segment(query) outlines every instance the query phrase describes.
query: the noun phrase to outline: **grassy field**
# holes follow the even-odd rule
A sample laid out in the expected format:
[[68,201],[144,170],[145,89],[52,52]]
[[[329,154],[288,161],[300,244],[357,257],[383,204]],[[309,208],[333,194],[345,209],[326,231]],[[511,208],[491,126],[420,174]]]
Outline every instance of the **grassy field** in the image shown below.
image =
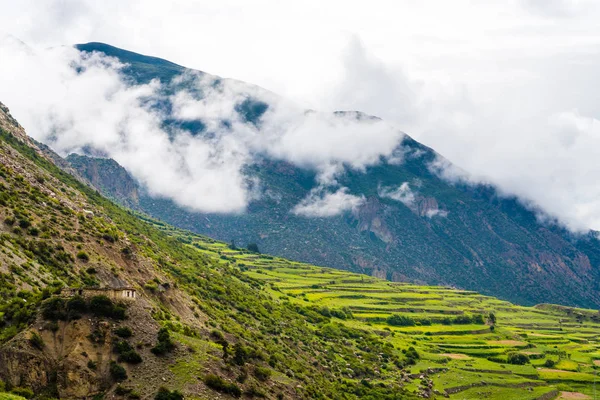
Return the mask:
[[[230,248],[226,244],[174,230],[172,234],[181,238],[206,256],[237,267],[263,285],[264,290],[277,300],[312,306],[321,313],[333,315],[340,324],[373,332],[380,336],[399,349],[414,348],[420,356],[416,363],[407,367],[401,379],[405,387],[418,393],[429,386],[433,397],[449,396],[454,399],[504,399],[573,398],[593,398],[596,383],[600,393],[600,380],[597,376],[600,362],[600,314],[596,311],[546,305],[524,307],[474,292],[443,287],[423,286],[387,281],[364,275],[304,264]],[[519,364],[515,364],[514,354],[523,355]]]

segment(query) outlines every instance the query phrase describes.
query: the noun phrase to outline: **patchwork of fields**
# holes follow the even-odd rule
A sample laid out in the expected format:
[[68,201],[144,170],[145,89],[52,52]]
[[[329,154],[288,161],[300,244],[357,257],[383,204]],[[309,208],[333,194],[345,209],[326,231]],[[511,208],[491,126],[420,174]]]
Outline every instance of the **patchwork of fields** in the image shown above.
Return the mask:
[[[394,379],[401,382],[409,390],[426,397],[460,399],[600,399],[600,378],[596,375],[600,367],[600,315],[598,311],[547,305],[524,307],[474,292],[449,288],[392,282],[344,271],[319,267],[231,248],[226,244],[162,226],[165,230],[196,249],[205,256],[221,263],[239,268],[248,276],[263,284],[263,289],[276,299],[313,307],[333,317],[338,323],[379,335],[398,349],[414,348],[419,357],[400,374],[381,373],[382,379]],[[342,374],[344,379],[352,379],[352,370]]]

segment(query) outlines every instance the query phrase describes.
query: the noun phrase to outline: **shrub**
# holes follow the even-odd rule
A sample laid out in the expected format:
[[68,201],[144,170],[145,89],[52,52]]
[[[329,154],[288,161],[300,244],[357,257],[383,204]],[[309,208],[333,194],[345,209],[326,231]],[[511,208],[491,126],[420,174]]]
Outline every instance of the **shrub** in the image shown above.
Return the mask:
[[89,360],[87,364],[87,367],[92,370],[96,370],[97,366],[97,363],[95,361],[91,360]]
[[79,259],[85,262],[89,261],[89,255],[84,251],[79,251],[76,256]]
[[68,311],[71,312],[78,312],[83,313],[87,312],[87,304],[84,298],[80,296],[75,296],[68,300],[66,306]]
[[242,391],[236,384],[227,382],[219,376],[213,374],[209,374],[205,377],[204,381],[207,386],[217,391],[228,394],[232,395],[234,397],[239,397],[242,395]]
[[28,388],[16,387],[11,390],[12,394],[23,397],[27,399],[33,398],[34,394],[34,392],[30,389]]
[[236,343],[234,346],[234,356],[233,361],[238,365],[243,366],[249,358],[250,356],[250,351],[244,346],[240,343]]
[[545,367],[548,368],[552,368],[554,367],[556,363],[555,361],[551,359],[547,359],[544,364]]
[[43,305],[42,308],[42,315],[44,319],[52,321],[65,320],[66,318],[65,307],[65,303],[63,299],[56,297],[48,299]]
[[133,334],[132,329],[126,326],[123,326],[116,329],[115,332],[116,335],[122,338],[128,338],[132,336]]
[[107,317],[115,319],[125,319],[125,307],[120,304],[114,304],[111,299],[106,296],[102,295],[98,295],[91,298],[89,305],[89,309],[95,316],[102,317]]
[[263,381],[267,381],[270,377],[272,373],[272,371],[268,368],[260,366],[256,366],[254,369],[254,375],[258,380]]
[[507,362],[510,364],[519,365],[523,365],[529,363],[529,358],[527,355],[520,353],[511,353],[508,355]]
[[116,381],[123,381],[127,379],[127,375],[126,371],[122,366],[117,363],[113,361],[111,361],[109,369],[110,374],[112,378]]
[[137,364],[142,362],[142,358],[141,357],[136,351],[132,349],[124,352],[120,354],[118,359],[119,361],[128,363],[133,364]]
[[183,394],[182,394],[178,391],[171,391],[168,389],[164,387],[160,387],[155,397],[155,400],[183,400],[184,398]]
[[158,355],[162,355],[173,350],[175,348],[175,344],[172,341],[169,330],[163,327],[158,331],[157,336],[158,342],[151,350],[153,354]]
[[387,321],[388,325],[397,326],[413,326],[415,325],[415,321],[411,318],[406,316],[396,315],[392,315],[387,318]]
[[36,332],[32,332],[32,333],[29,339],[30,344],[35,348],[41,350],[43,349],[45,345],[43,340],[41,336]]

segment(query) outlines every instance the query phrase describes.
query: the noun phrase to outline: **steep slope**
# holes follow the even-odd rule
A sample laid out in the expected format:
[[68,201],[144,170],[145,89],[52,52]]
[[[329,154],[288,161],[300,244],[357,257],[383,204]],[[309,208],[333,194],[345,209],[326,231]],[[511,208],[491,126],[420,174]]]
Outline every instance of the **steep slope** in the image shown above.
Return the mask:
[[[407,136],[397,150],[404,161],[381,159],[380,163],[361,170],[346,168],[336,176],[337,183],[353,195],[366,198],[361,205],[340,215],[324,218],[296,215],[291,211],[319,187],[317,171],[262,154],[244,170],[246,178],[259,180],[262,190],[260,198],[252,200],[244,214],[221,214],[192,212],[168,199],[149,196],[144,187],[134,187],[135,181],[110,161],[83,156],[69,157],[73,167],[105,194],[123,203],[180,227],[238,244],[256,243],[266,252],[325,266],[341,267],[382,278],[449,285],[479,291],[524,304],[552,302],[591,307],[600,307],[600,243],[595,232],[583,237],[575,236],[555,225],[537,222],[536,212],[524,207],[517,199],[502,197],[492,186],[451,183],[439,176],[435,167],[441,159],[438,154]],[[166,62],[96,43],[77,46],[82,51],[99,51],[118,58],[129,66],[123,72],[126,79],[144,83],[155,77],[167,83],[165,90],[172,94],[181,89],[181,82],[169,83],[182,69]],[[186,131],[193,135],[210,135],[210,130],[201,119],[183,122],[169,117],[170,104],[168,96],[154,100],[166,113],[164,126],[175,128],[173,134]],[[249,124],[260,124],[262,114],[268,105],[246,99],[236,108]],[[339,113],[340,116],[356,115],[358,120],[363,114]]]
[[[161,386],[181,391],[189,398],[238,397],[242,394],[270,398],[343,398],[356,398],[368,392],[377,398],[410,397],[396,379],[403,371],[397,366],[380,376],[387,381],[367,391],[359,379],[374,377],[371,360],[364,372],[350,380],[340,380],[337,374],[316,361],[318,354],[334,354],[350,348],[352,362],[358,363],[370,353],[385,354],[400,364],[404,357],[401,350],[388,345],[377,335],[355,329],[350,334],[363,339],[349,343],[318,336],[319,326],[331,320],[310,308],[276,300],[264,290],[264,284],[242,274],[239,268],[223,259],[204,256],[180,238],[170,237],[107,200],[73,177],[62,171],[34,144],[2,105],[0,112],[0,387],[29,397],[34,393],[40,398],[86,398],[105,395],[126,398],[153,398]],[[138,291],[136,300],[126,301],[99,295],[88,288],[106,288],[121,293],[122,288]],[[67,292],[66,287],[87,288],[79,294]],[[346,360],[334,360],[335,370],[341,370]]]

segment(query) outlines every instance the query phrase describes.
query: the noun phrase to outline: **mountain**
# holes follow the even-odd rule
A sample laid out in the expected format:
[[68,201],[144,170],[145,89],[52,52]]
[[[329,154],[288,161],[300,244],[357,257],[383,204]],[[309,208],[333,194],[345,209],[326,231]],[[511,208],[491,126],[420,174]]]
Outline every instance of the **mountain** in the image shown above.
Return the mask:
[[[268,253],[320,265],[346,269],[391,280],[448,285],[482,292],[526,305],[547,302],[589,307],[600,307],[600,243],[595,232],[584,235],[572,234],[554,222],[541,222],[537,216],[542,210],[524,206],[518,199],[500,194],[493,186],[448,181],[439,170],[440,163],[453,167],[433,150],[406,136],[394,151],[403,160],[384,158],[361,169],[345,167],[335,175],[336,183],[349,194],[365,201],[339,215],[324,217],[307,217],[293,212],[294,208],[321,189],[319,172],[314,168],[268,154],[258,154],[243,172],[246,179],[260,182],[261,196],[252,199],[244,213],[204,213],[193,211],[164,196],[152,196],[136,178],[110,160],[94,157],[93,150],[69,157],[72,166],[104,194],[122,203],[179,227],[237,244],[257,243],[260,249]],[[164,60],[145,56],[97,43],[76,46],[81,52],[101,52],[118,59],[128,66],[122,71],[123,79],[131,83],[146,83],[155,78],[164,83],[163,91],[172,94],[182,89],[199,91],[185,79],[174,79],[194,72]],[[162,110],[163,126],[173,134],[212,135],[207,122],[201,118],[183,121],[172,116],[172,97],[164,96],[150,101]],[[236,87],[243,92],[235,109],[246,123],[260,126],[269,104],[247,94],[261,91],[245,84]],[[355,112],[337,112],[333,117],[361,120],[374,118]]]
[[[325,217],[299,215],[292,210],[321,188],[319,170],[266,153],[259,154],[242,170],[246,179],[260,182],[261,195],[251,200],[245,213],[205,213],[193,211],[164,196],[154,196],[130,174],[111,160],[95,157],[93,150],[68,157],[70,165],[104,194],[122,203],[179,227],[237,244],[257,243],[260,249],[268,253],[320,265],[346,269],[392,280],[447,285],[478,291],[527,305],[549,302],[588,307],[600,307],[600,243],[596,234],[576,235],[551,222],[541,222],[537,216],[541,211],[523,205],[517,198],[501,195],[493,186],[448,181],[436,167],[442,162],[452,166],[433,150],[406,136],[394,151],[403,160],[384,158],[361,169],[346,167],[335,175],[336,183],[349,194],[364,199],[359,205],[338,215]],[[122,50],[104,44],[91,43],[76,46],[82,52],[101,52],[117,58],[128,66],[122,71],[123,79],[132,83],[148,83],[153,77],[165,83],[162,92],[176,93],[180,90],[199,90],[184,79],[174,79],[183,74],[197,73],[167,61]],[[183,121],[172,115],[172,97],[165,96],[149,100],[162,110],[163,125],[171,134],[212,135],[209,123],[201,118]],[[251,94],[261,90],[246,84],[235,87],[243,92],[235,109],[246,123],[259,126],[269,105]],[[333,118],[365,119],[370,117],[354,112],[337,112]]]
[[[375,277],[310,265],[249,251],[170,226],[162,221],[119,207],[88,186],[88,182],[62,171],[68,165],[56,153],[30,139],[4,106],[0,106],[0,399],[215,399],[219,398],[320,399],[514,398],[529,400],[592,396],[600,353],[600,315],[597,311],[545,304],[527,308],[469,291],[386,281]],[[132,186],[103,184],[125,194]],[[102,168],[117,170],[115,163],[102,159]]]

